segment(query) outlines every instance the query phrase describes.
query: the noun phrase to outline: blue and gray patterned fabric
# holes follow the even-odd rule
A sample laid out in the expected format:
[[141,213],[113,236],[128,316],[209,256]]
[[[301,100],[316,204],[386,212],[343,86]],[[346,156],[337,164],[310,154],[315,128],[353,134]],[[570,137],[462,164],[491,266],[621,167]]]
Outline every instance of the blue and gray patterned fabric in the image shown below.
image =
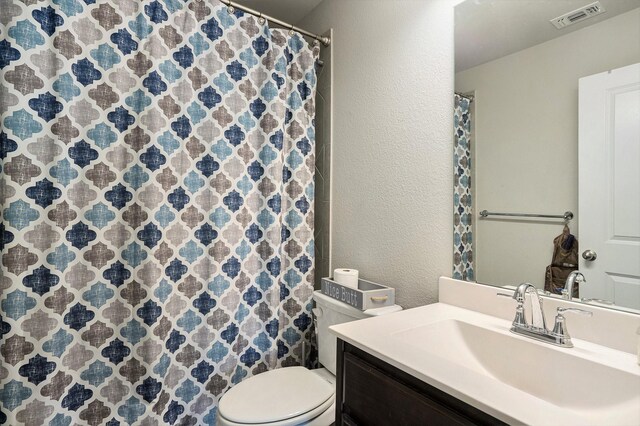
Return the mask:
[[254,17],[211,0],[0,0],[0,252],[0,424],[19,425],[186,425],[215,424],[217,401],[224,391],[245,378],[273,368],[303,363],[303,344],[310,339],[313,280],[314,119],[315,66],[320,47],[309,45],[299,34],[270,28]]
[[454,101],[454,234],[454,255],[453,278],[471,281],[475,280],[473,262],[473,238],[472,225],[473,209],[472,202],[471,169],[472,165],[471,156],[471,133],[470,100],[456,94]]

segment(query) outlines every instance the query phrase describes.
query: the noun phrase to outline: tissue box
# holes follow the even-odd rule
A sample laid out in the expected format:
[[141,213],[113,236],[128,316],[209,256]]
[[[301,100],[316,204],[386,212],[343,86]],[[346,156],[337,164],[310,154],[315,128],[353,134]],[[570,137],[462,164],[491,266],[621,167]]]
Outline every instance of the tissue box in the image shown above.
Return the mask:
[[321,283],[321,289],[322,293],[334,299],[363,311],[370,309],[394,305],[395,303],[395,289],[386,286],[361,279],[358,280],[358,287],[357,289],[344,286],[332,280],[332,278],[322,278]]

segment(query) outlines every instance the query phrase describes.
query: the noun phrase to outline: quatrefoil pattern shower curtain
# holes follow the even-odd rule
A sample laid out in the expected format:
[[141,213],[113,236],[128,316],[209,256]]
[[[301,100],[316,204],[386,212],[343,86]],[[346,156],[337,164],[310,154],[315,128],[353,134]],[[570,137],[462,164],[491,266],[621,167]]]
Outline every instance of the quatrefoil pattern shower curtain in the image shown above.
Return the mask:
[[473,213],[472,180],[471,119],[470,100],[455,93],[454,98],[454,213],[453,248],[454,252],[453,263],[453,278],[471,281],[475,280],[473,254],[473,228],[472,221]]
[[310,306],[313,288],[314,104],[318,47],[310,45],[298,34],[270,28],[255,18],[213,0],[0,0],[0,249],[0,423],[12,425],[112,425],[215,424],[217,401],[226,389],[248,377],[273,368],[304,363],[304,347],[311,334]]

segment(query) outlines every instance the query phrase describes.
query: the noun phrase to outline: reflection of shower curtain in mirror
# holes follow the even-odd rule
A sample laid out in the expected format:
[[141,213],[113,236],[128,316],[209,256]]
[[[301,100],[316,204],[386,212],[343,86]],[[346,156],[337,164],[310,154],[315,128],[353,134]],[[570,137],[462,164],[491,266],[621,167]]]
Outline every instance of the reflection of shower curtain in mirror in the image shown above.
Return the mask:
[[470,133],[471,129],[470,103],[468,99],[456,94],[454,107],[454,255],[453,278],[474,281],[472,242],[472,222],[471,163]]
[[213,0],[0,1],[0,251],[0,424],[95,425],[215,425],[217,400],[226,389],[257,373],[304,362],[304,344],[310,340],[313,275],[314,126],[315,64],[319,50],[296,33],[263,25],[258,19]]

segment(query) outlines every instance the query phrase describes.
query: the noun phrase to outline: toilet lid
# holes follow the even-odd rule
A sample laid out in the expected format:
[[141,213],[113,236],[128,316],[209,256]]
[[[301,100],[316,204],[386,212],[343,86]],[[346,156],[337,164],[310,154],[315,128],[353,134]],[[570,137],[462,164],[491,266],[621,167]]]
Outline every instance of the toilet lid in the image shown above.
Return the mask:
[[303,367],[287,367],[266,372],[250,378],[233,387],[224,394],[219,403],[219,414],[226,419],[238,423],[263,423],[280,421],[299,416],[316,408],[332,398],[335,390],[333,385],[318,375]]

